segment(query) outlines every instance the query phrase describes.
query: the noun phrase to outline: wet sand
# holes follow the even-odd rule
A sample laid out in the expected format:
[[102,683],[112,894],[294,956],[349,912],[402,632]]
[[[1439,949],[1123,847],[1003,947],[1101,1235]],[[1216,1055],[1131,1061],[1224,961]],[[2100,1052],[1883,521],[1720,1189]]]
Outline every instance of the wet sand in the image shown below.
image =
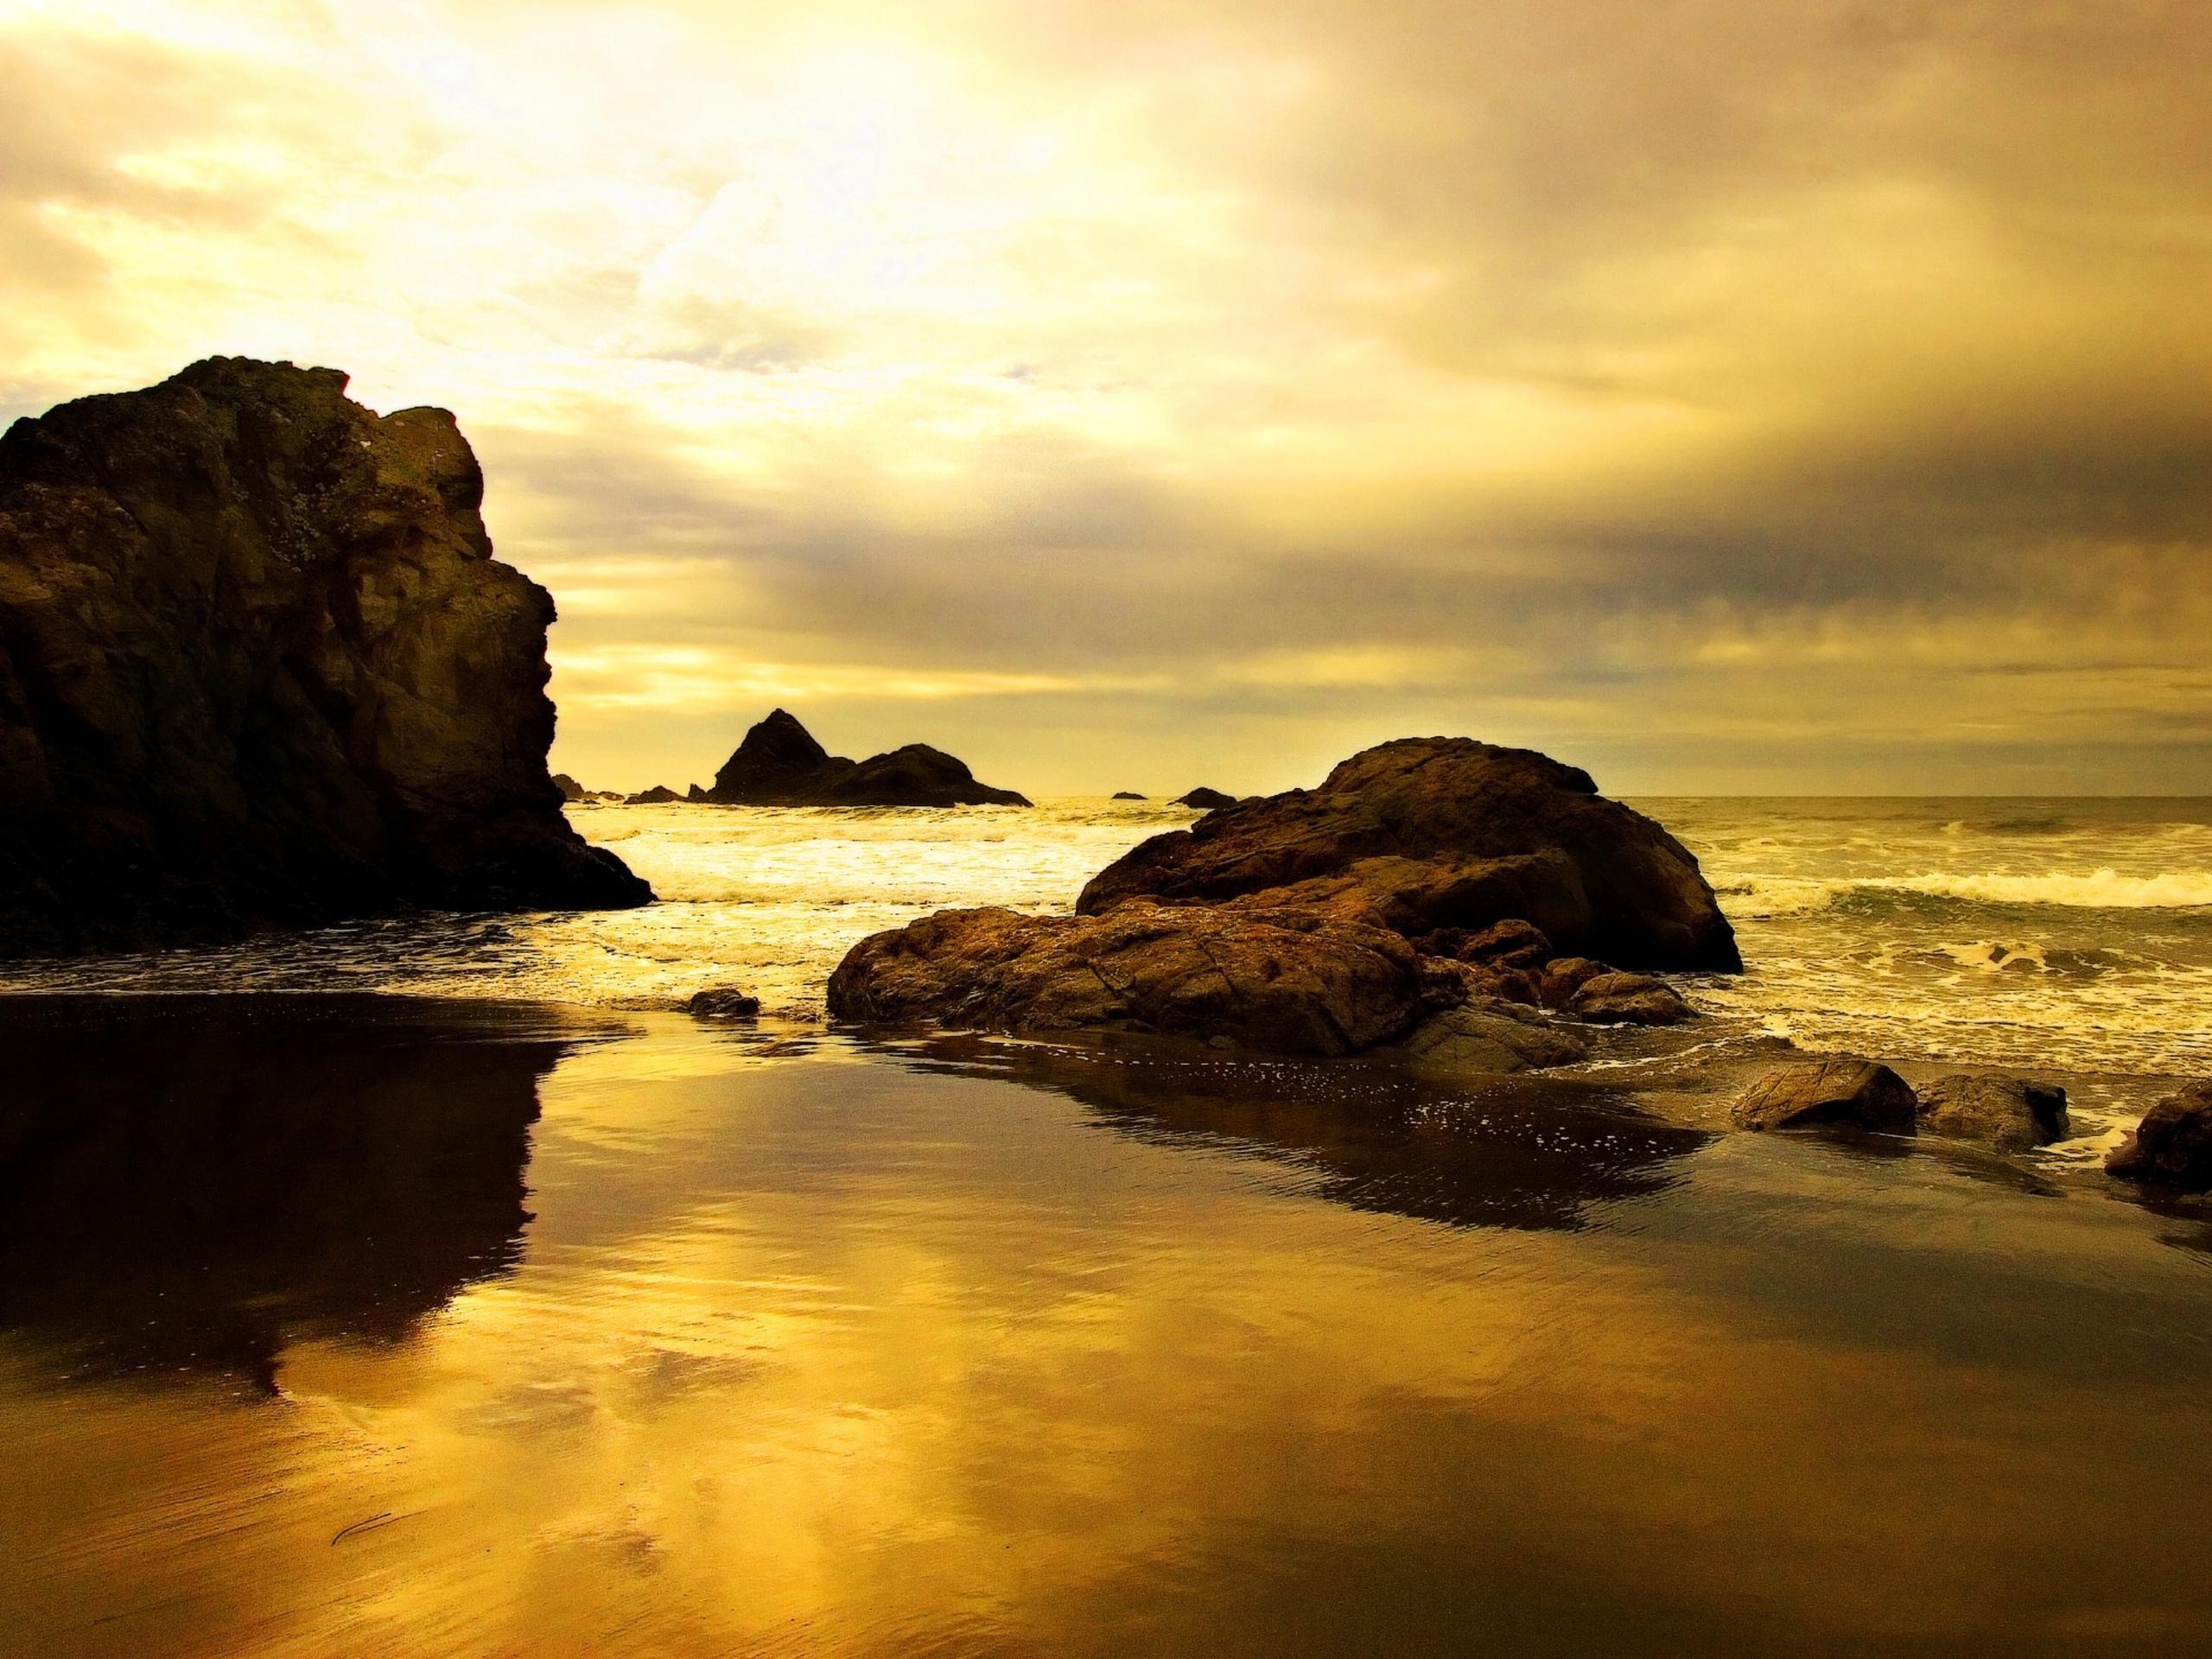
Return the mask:
[[1924,1144],[1721,1135],[1618,1084],[1516,1081],[1455,1090],[1367,1066],[1238,1061],[1143,1044],[1061,1051],[968,1039],[868,1045],[806,1028],[367,997],[24,999],[0,1005],[0,1632],[35,1655],[2187,1653],[2212,1624],[2201,1548],[2212,1441],[2212,1208],[2141,1205],[2094,1178]]

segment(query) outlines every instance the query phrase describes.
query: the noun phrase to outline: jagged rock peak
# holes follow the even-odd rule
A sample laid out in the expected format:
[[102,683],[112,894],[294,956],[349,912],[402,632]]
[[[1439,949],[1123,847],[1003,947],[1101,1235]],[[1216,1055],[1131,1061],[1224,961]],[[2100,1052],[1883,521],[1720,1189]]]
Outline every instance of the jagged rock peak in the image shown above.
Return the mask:
[[494,558],[480,513],[484,477],[451,412],[420,407],[380,416],[347,398],[340,371],[213,357],[146,390],[84,397],[16,423],[0,440],[0,769],[12,797],[0,830],[0,955],[153,943],[424,906],[489,909],[620,906],[651,899],[645,884],[569,828],[544,761],[555,727],[543,645],[555,608],[543,589]]

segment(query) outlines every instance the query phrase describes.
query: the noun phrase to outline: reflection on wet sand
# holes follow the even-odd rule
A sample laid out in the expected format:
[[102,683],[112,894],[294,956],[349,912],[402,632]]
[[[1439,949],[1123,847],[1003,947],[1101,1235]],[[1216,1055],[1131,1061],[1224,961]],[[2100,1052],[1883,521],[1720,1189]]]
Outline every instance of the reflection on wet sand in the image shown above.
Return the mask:
[[[353,1221],[256,1233],[244,1198],[226,1211],[229,1244],[155,1230],[108,1288],[129,1315],[38,1316],[0,1326],[0,1627],[24,1651],[59,1658],[352,1659],[390,1656],[2171,1654],[2186,1651],[2212,1611],[2189,1523],[2212,1480],[2204,1259],[2158,1241],[2172,1224],[2077,1187],[2054,1197],[1983,1179],[1943,1159],[1669,1128],[1602,1084],[1453,1096],[1351,1066],[1240,1071],[1205,1059],[1015,1046],[857,1047],[842,1035],[714,1027],[642,1014],[621,1041],[509,1031],[512,1071],[467,1052],[380,1061],[372,1035],[351,1075],[413,1078],[356,1108],[416,1150],[353,1179],[425,1215],[405,1225],[420,1247],[365,1271],[334,1266],[382,1206],[324,1185],[321,1201]],[[124,1326],[165,1300],[173,1236],[183,1261],[230,1278],[266,1359],[274,1394],[208,1373],[57,1363],[91,1331],[111,1358],[132,1346]],[[278,1023],[241,1028],[235,1065],[291,1071],[311,1042]],[[391,1047],[500,1046],[481,1028],[400,1030]]]
[[1709,1132],[1662,1121],[1638,1109],[1624,1090],[1579,1079],[1532,1075],[1485,1078],[1456,1090],[1379,1063],[1225,1059],[1196,1046],[1143,1039],[1047,1045],[948,1035],[874,1046],[879,1053],[925,1071],[1005,1079],[1069,1096],[1122,1131],[1160,1141],[1230,1142],[1304,1166],[1318,1176],[1306,1191],[1340,1204],[1456,1225],[1562,1230],[1581,1226],[1589,1208],[1659,1192],[1677,1178],[1674,1166],[1714,1138]]
[[485,1010],[472,1041],[467,1014],[386,998],[322,1000],[291,1009],[256,999],[192,996],[152,1000],[45,999],[0,1002],[10,1065],[0,1093],[0,1323],[50,1345],[60,1373],[229,1374],[270,1391],[278,1354],[290,1341],[323,1336],[392,1342],[468,1285],[511,1268],[526,1222],[524,1173],[540,1080],[573,1044],[538,1036],[531,1009]]

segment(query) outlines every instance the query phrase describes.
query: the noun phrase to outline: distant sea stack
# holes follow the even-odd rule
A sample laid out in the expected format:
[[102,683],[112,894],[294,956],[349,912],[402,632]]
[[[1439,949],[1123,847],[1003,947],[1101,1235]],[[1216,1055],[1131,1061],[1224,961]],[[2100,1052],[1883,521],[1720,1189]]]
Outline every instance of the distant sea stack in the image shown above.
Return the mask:
[[84,398],[15,423],[0,441],[0,770],[9,797],[0,823],[0,956],[231,936],[256,925],[315,923],[419,906],[480,909],[624,907],[651,901],[647,886],[569,827],[545,761],[555,725],[544,647],[555,607],[544,590],[490,556],[478,463],[448,411],[420,407],[379,416],[346,398],[340,371],[213,358],[147,391]]
[[1199,786],[1174,799],[1171,804],[1205,810],[1211,810],[1236,804],[1239,798],[1205,786]]
[[1031,805],[1024,795],[978,783],[965,763],[928,745],[912,744],[859,761],[830,755],[794,716],[779,708],[749,730],[702,798],[718,804],[778,806],[900,806],[939,807],[980,804]]

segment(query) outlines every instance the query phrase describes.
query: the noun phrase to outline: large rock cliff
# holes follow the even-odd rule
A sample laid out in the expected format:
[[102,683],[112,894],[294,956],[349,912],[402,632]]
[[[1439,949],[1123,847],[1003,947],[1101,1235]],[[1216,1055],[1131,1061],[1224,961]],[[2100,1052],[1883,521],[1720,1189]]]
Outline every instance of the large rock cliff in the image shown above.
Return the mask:
[[545,590],[494,559],[479,512],[483,476],[451,413],[422,407],[379,416],[345,397],[340,372],[213,358],[149,390],[83,398],[13,424],[0,446],[0,956],[166,941],[421,906],[484,909],[617,907],[649,901],[645,884],[569,830],[544,762],[555,728],[543,644],[555,609]]

